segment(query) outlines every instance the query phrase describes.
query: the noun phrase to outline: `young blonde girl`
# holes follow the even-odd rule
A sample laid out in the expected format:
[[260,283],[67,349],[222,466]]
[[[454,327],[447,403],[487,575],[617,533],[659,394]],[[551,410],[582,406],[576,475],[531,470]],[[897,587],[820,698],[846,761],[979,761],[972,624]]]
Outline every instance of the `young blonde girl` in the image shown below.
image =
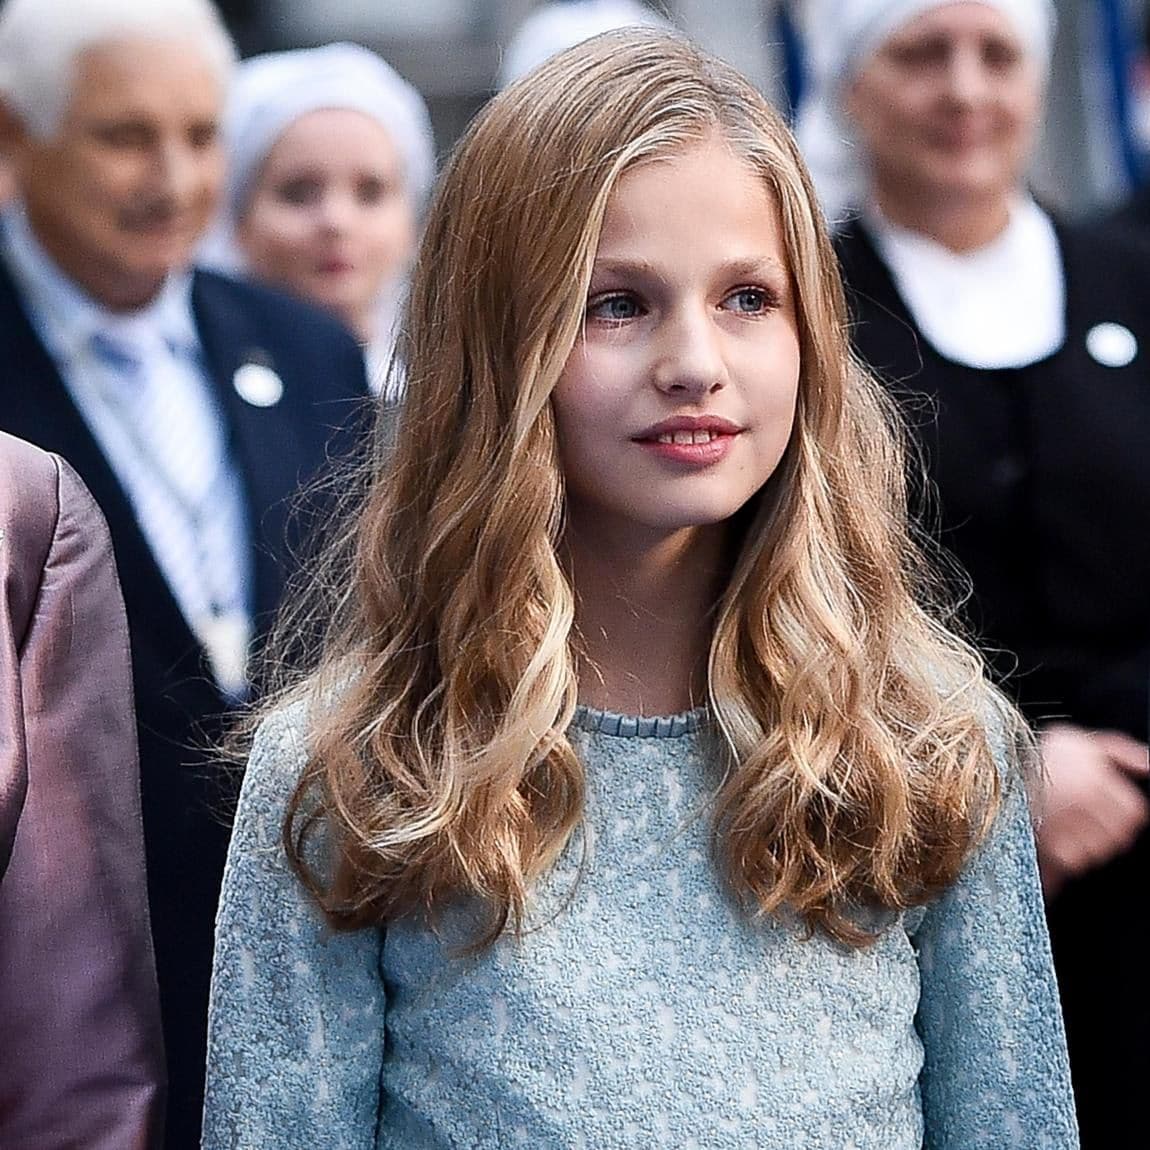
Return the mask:
[[394,454],[373,479],[345,562],[334,565],[332,623],[318,669],[261,728],[245,780],[218,926],[205,1147],[819,1147],[863,1150],[1076,1145],[1063,1042],[1016,756],[1017,718],[984,681],[977,659],[922,608],[919,565],[906,533],[900,452],[880,392],[850,357],[836,267],[803,165],[782,122],[739,75],[676,38],[632,31],[601,37],[559,56],[491,102],[457,149],[433,204],[415,275],[405,338],[409,388]]

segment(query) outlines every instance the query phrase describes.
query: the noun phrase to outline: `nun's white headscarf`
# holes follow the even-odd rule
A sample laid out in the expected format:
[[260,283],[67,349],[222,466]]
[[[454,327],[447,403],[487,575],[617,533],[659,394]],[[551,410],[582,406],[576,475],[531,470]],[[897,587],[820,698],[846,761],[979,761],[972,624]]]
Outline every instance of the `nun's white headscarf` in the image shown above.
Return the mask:
[[421,95],[376,53],[352,43],[336,43],[322,47],[270,53],[248,59],[239,66],[229,96],[223,127],[228,170],[220,217],[201,254],[202,262],[233,272],[243,271],[244,261],[235,239],[235,227],[244,213],[263,164],[280,136],[297,120],[314,111],[333,109],[359,111],[381,124],[399,150],[407,188],[417,213],[423,208],[435,177],[435,148],[428,111]]
[[670,29],[672,25],[638,0],[578,0],[574,2],[544,4],[523,23],[506,48],[500,69],[498,84],[501,90],[551,57],[596,35],[623,27],[644,26]]
[[[799,111],[796,133],[829,219],[839,219],[846,210],[860,207],[866,192],[865,162],[841,105],[843,89],[864,62],[899,28],[925,12],[952,4],[958,0],[805,0],[804,27],[810,77],[810,91]],[[1027,51],[1048,71],[1056,22],[1052,0],[977,0],[1003,13],[1012,23]]]

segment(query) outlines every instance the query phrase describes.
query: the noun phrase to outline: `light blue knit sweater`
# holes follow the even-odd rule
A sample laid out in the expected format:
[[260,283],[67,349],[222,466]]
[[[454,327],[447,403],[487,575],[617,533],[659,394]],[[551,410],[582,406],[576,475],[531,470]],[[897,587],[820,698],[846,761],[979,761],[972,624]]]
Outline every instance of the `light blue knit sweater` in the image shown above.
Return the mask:
[[337,936],[328,931],[287,867],[279,840],[285,799],[304,762],[305,716],[299,708],[265,723],[247,772],[224,884],[213,985],[204,1143],[206,1150],[490,1150],[513,1147],[619,1150],[656,1146],[725,1150],[945,1150],[1077,1147],[1065,1049],[1022,788],[1013,786],[990,839],[945,899],[898,919],[872,947],[853,951],[771,920],[751,923],[730,904],[708,854],[708,806],[716,785],[712,736],[698,714],[663,720],[630,720],[581,709],[571,736],[589,775],[585,829],[537,892],[532,931],[469,960],[451,956],[465,924],[449,919],[442,940],[413,923]]

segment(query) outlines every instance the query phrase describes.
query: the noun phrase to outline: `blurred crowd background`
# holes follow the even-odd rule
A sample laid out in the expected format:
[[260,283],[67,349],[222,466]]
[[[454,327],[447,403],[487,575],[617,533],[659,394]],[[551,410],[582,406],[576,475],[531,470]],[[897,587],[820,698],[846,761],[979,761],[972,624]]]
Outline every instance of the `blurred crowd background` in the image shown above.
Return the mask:
[[[1057,0],[1059,23],[1045,133],[1034,173],[1034,186],[1045,203],[1065,214],[1084,215],[1116,204],[1143,180],[1150,154],[1150,0]],[[323,0],[222,0],[220,6],[243,54],[350,39],[375,48],[421,91],[428,103],[440,150],[447,148],[497,84],[503,50],[522,21],[540,4],[535,0]],[[794,107],[804,87],[805,57],[800,33],[802,0],[653,0],[646,6],[665,15],[695,39],[736,65],[781,106]]]

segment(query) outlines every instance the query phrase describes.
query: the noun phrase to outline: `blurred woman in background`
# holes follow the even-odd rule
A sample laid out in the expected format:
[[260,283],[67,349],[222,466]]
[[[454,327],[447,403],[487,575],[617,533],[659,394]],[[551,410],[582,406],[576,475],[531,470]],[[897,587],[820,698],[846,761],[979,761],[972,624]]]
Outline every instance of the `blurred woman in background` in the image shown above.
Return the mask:
[[225,124],[230,173],[223,217],[205,249],[204,261],[284,289],[335,313],[363,342],[373,389],[394,401],[401,388],[399,373],[388,375],[397,318],[417,234],[418,222],[434,176],[434,144],[426,106],[417,91],[374,53],[358,45],[340,43],[324,47],[266,54],[244,62],[238,71]]
[[800,135],[832,216],[842,222],[837,246],[851,292],[856,350],[892,385],[921,444],[930,482],[921,493],[924,522],[970,573],[974,594],[968,613],[988,655],[1040,732],[1049,784],[1038,802],[1038,841],[1086,1148],[1143,1145],[1143,1086],[1150,1076],[1150,1005],[1139,917],[1147,906],[1148,856],[1146,778],[1147,677],[1150,660],[1150,339],[1150,264],[1128,245],[1054,222],[1026,192],[1027,168],[1041,117],[1054,25],[1053,7],[1044,0],[814,2],[808,6],[815,78],[813,97],[800,116]]

